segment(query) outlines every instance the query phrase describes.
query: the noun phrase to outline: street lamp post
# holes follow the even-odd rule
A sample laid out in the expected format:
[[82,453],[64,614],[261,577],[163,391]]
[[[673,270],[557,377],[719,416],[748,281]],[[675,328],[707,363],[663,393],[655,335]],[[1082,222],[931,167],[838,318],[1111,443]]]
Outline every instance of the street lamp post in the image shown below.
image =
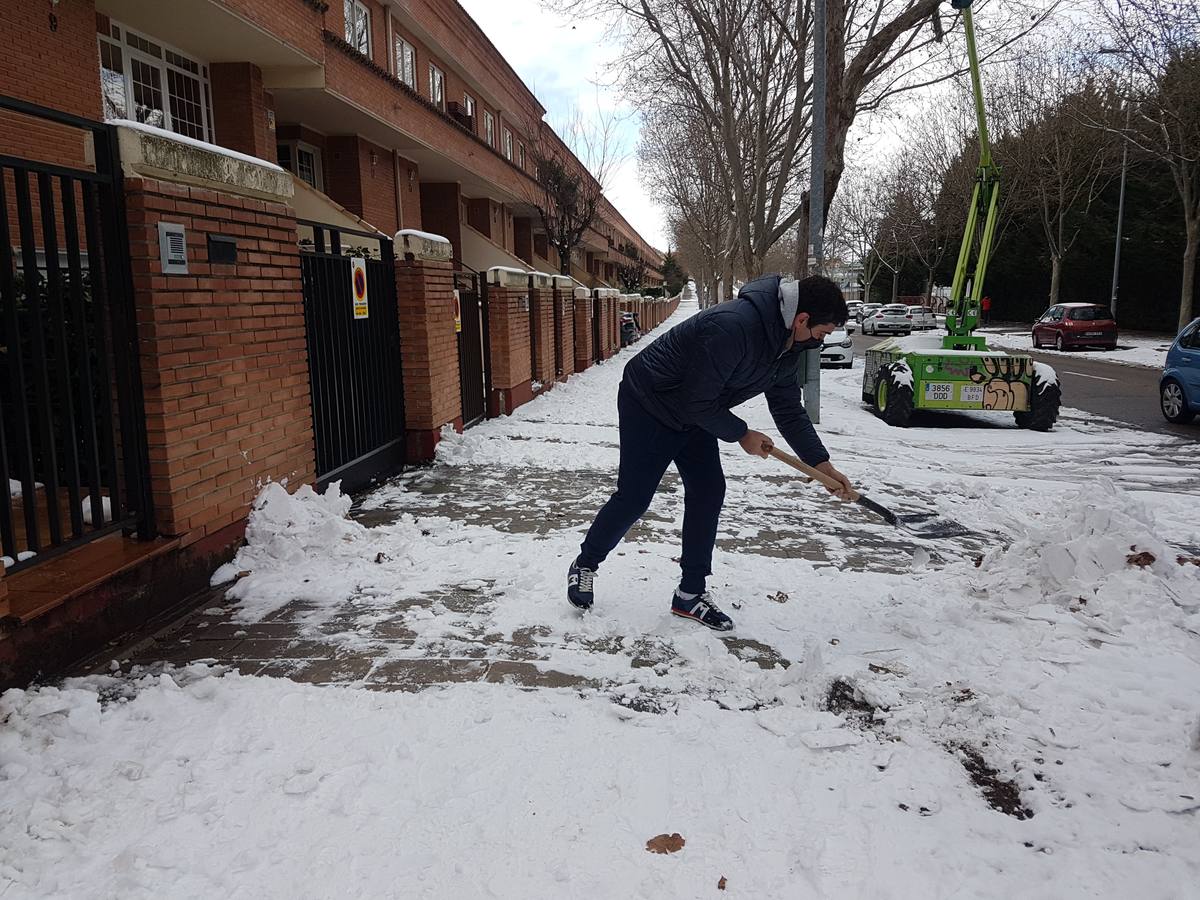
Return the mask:
[[[1114,255],[1110,300],[1110,309],[1114,320],[1117,316],[1119,271],[1123,225],[1123,215],[1125,198],[1129,143],[1127,135],[1122,134],[1123,147]],[[1100,48],[1100,54],[1128,55],[1130,51],[1118,48]],[[1125,129],[1128,133],[1132,106],[1131,98],[1127,96]],[[1129,77],[1130,96],[1132,95],[1133,61],[1131,56],[1130,62]]]

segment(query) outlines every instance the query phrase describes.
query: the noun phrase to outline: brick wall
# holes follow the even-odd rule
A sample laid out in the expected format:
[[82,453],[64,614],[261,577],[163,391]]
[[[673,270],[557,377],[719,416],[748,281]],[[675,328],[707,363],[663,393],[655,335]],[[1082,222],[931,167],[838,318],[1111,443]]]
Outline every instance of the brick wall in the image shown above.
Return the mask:
[[325,192],[339,204],[385,233],[394,233],[399,227],[395,174],[395,161],[390,151],[356,136],[336,135],[325,139]]
[[[140,178],[126,179],[127,204],[154,507],[160,532],[192,542],[244,518],[261,485],[271,479],[297,485],[314,481],[313,437],[303,307],[294,217],[288,206],[216,191]],[[156,224],[161,221],[181,223],[188,229],[189,274],[162,275]],[[209,231],[237,237],[239,263],[221,266],[207,264],[206,235]]]
[[400,205],[400,224],[402,228],[424,230],[421,209],[421,201],[418,164],[397,154],[396,159],[398,170]]
[[[101,118],[95,5],[91,2],[78,0],[53,7],[47,2],[5,2],[0,17],[0,93],[92,119]],[[84,144],[80,131],[0,111],[0,153],[73,166],[83,164]]]
[[409,259],[397,261],[396,272],[398,305],[404,379],[408,461],[416,462],[432,459],[442,426],[451,422],[459,431],[463,427],[453,292],[453,277],[449,262]]
[[574,317],[574,372],[581,372],[585,370],[593,363],[593,332],[591,319],[593,298],[578,298],[573,299]]
[[546,386],[551,386],[556,381],[555,358],[554,309],[555,295],[551,289],[535,289],[530,291],[532,333],[535,355],[532,360],[534,364],[532,378]]
[[488,316],[492,388],[488,401],[488,415],[493,416],[510,414],[515,408],[531,399],[530,323],[528,309],[521,309],[522,301],[528,297],[528,289],[507,289],[488,285]]

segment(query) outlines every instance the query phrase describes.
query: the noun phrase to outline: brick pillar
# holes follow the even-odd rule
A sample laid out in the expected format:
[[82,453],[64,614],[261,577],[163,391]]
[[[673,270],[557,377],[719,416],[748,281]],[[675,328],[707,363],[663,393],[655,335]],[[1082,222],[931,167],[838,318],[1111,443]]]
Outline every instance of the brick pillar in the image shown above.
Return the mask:
[[444,425],[451,424],[458,432],[463,430],[458,348],[455,320],[454,282],[450,259],[451,245],[445,238],[435,241],[401,231],[396,236],[395,245],[398,258],[395,271],[405,393],[406,457],[411,463],[432,460]]
[[558,374],[558,380],[564,381],[575,372],[575,310],[572,283],[570,279],[563,276],[554,276],[554,302],[559,307],[557,342],[559,349],[560,370]]
[[271,98],[264,92],[261,69],[250,62],[211,63],[210,69],[215,135],[222,146],[273,162],[277,160],[275,133],[270,129],[267,112],[272,108]]
[[[316,479],[304,312],[290,174],[123,127],[118,131],[125,184],[139,356],[143,382],[152,495],[159,532],[182,538],[185,546],[243,520],[262,485],[272,480],[299,487]],[[164,274],[160,259],[158,226],[161,221],[185,227],[188,273]],[[214,232],[236,240],[237,261],[230,264],[209,264],[206,236]],[[183,184],[149,177],[166,158]]]
[[6,580],[4,567],[0,565],[0,619],[2,619],[10,614],[10,606],[8,596],[8,588]]
[[488,270],[488,313],[491,371],[491,393],[488,399],[488,415],[494,417],[511,413],[516,407],[532,399],[530,345],[529,292],[526,273],[500,268]]
[[529,294],[532,311],[531,320],[533,326],[531,360],[533,365],[532,378],[547,388],[552,386],[557,379],[555,367],[555,349],[554,312],[555,294],[551,287],[551,276],[540,274],[529,276],[534,285]]
[[458,260],[462,260],[461,235],[461,205],[460,186],[457,182],[441,183],[420,182],[420,210],[422,230],[446,237],[452,245],[452,258]]
[[573,299],[574,321],[574,372],[583,372],[592,364],[593,356],[591,317],[591,308],[594,301],[586,288],[575,288]]

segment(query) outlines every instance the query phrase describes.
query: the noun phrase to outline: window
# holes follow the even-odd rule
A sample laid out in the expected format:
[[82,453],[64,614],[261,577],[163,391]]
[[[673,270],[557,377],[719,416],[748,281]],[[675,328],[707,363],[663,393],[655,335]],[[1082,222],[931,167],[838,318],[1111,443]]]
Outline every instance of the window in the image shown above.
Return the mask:
[[1179,346],[1188,349],[1200,349],[1200,326],[1194,324],[1190,328],[1186,328],[1181,334],[1178,341]]
[[476,103],[474,98],[469,94],[464,94],[464,106],[465,114],[473,119],[474,119],[476,110]]
[[1098,306],[1073,308],[1070,312],[1068,318],[1073,321],[1101,321],[1110,320],[1112,317],[1109,309]]
[[320,149],[301,140],[277,144],[277,153],[280,166],[290,171],[300,179],[316,189],[323,191],[323,174]]
[[493,114],[485,109],[483,114],[484,122],[484,136],[486,143],[490,146],[495,146],[495,122]]
[[104,118],[123,118],[170,130],[189,137],[210,142],[214,140],[210,90],[207,66],[180,53],[159,42],[148,39],[114,23],[107,34],[99,36],[100,74]]
[[371,57],[370,12],[364,3],[359,0],[344,0],[345,35],[347,43],[364,56]]
[[398,79],[411,88],[416,89],[415,77],[416,69],[416,52],[414,46],[398,35],[394,35],[394,57],[395,75]]
[[429,67],[429,75],[430,99],[433,104],[443,111],[445,110],[445,74],[436,66],[431,64]]
[[526,169],[526,150],[523,143],[518,143],[518,162],[521,169]]
[[513,133],[506,127],[503,131],[503,151],[505,156],[509,161],[513,161]]

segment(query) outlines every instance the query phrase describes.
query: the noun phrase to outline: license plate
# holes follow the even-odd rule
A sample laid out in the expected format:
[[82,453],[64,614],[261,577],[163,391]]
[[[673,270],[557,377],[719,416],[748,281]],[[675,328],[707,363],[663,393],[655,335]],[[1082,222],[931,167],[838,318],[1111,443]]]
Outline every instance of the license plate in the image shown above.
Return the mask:
[[1095,331],[1097,332],[1087,332],[1086,331],[1085,336],[1102,336],[1104,332]]
[[960,389],[960,401],[964,403],[982,403],[984,393],[984,389],[982,385],[963,385]]
[[953,383],[942,383],[926,382],[924,385],[924,397],[926,401],[932,401],[945,402],[953,399]]

